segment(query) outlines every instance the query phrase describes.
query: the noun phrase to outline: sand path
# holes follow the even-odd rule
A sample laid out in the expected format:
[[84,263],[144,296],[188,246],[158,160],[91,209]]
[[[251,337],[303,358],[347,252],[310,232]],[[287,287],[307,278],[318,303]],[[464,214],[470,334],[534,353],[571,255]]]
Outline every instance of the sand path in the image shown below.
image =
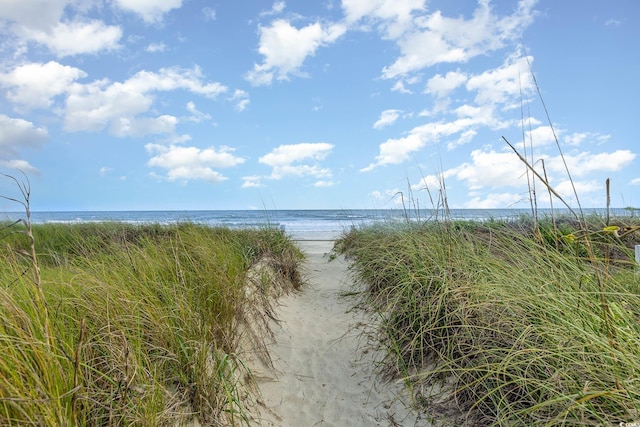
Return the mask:
[[342,295],[348,288],[347,264],[342,256],[330,261],[328,255],[334,243],[330,241],[299,241],[299,247],[306,253],[306,284],[300,292],[282,297],[276,310],[280,323],[273,323],[274,340],[268,345],[275,370],[251,368],[256,374],[261,392],[261,415],[257,425],[268,426],[425,426],[430,425],[407,410],[398,397],[402,390],[401,384],[387,383],[377,377],[372,363],[378,356],[372,350],[363,355],[359,330],[371,321],[362,310],[350,310],[355,300]]

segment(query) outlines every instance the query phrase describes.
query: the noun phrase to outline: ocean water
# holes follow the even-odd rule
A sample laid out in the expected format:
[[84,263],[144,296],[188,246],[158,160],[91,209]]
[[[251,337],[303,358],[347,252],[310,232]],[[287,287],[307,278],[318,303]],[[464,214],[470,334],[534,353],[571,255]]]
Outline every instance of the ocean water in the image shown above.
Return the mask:
[[[334,240],[344,231],[350,228],[382,222],[413,220],[411,221],[426,221],[444,219],[444,212],[432,210],[408,211],[400,209],[361,209],[351,210],[242,210],[180,211],[77,211],[55,212],[32,212],[32,223],[70,223],[115,221],[131,223],[154,223],[169,224],[187,221],[206,225],[236,228],[271,226],[282,228],[295,240]],[[494,219],[516,219],[524,215],[530,215],[530,209],[451,209],[448,218],[454,220],[475,220],[480,221]],[[0,212],[0,221],[12,221],[24,217],[24,213],[16,212]],[[611,216],[629,216],[628,212],[623,209],[612,209]],[[604,209],[589,209],[588,213],[604,214]],[[540,215],[546,215],[543,210]]]

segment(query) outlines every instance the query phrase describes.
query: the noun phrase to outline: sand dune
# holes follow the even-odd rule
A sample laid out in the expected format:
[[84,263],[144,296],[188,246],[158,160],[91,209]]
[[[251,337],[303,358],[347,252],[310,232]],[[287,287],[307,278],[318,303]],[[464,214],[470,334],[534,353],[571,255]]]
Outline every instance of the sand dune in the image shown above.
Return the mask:
[[306,254],[307,279],[302,291],[281,297],[274,314],[280,321],[271,325],[274,335],[268,347],[274,366],[268,367],[256,360],[250,368],[257,379],[261,394],[259,401],[260,414],[256,415],[255,426],[428,426],[428,422],[409,411],[402,402],[403,385],[383,381],[376,375],[374,363],[380,355],[372,351],[364,352],[365,345],[360,330],[372,322],[362,310],[351,310],[354,300],[341,294],[348,290],[347,264],[341,256],[329,262],[327,254],[332,249],[333,241],[303,241],[298,244]]

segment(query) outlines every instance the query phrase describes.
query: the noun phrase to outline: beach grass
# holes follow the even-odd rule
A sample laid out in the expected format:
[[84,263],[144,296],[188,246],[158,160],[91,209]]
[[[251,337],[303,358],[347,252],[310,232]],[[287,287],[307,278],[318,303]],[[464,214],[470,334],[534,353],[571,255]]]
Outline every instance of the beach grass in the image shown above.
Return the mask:
[[377,335],[386,355],[382,365],[386,376],[403,379],[411,390],[416,407],[440,421],[445,420],[453,425],[616,425],[640,421],[640,273],[634,259],[633,244],[640,244],[640,234],[637,219],[625,218],[610,221],[595,216],[579,222],[570,218],[538,220],[523,218],[513,221],[459,222],[454,221],[408,222],[404,224],[366,226],[346,231],[336,243],[335,250],[348,256],[364,306],[374,311],[379,319]]
[[[239,331],[244,314],[256,300],[248,298],[245,285],[251,268],[265,260],[279,282],[268,286],[300,286],[298,267],[303,256],[282,230],[271,228],[233,230],[186,223],[176,225],[107,223],[55,224],[33,225],[25,221],[12,225],[4,224],[0,241],[0,425],[60,426],[65,425],[241,425],[250,423],[244,403],[248,390],[244,380],[248,373],[238,354]],[[33,242],[35,258],[29,253]]]

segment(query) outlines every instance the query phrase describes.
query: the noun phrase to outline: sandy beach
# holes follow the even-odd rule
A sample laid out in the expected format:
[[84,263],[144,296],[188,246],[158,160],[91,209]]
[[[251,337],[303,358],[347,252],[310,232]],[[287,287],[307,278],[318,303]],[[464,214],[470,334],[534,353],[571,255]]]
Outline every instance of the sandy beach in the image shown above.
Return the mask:
[[354,298],[342,295],[350,288],[346,261],[341,256],[330,261],[329,254],[333,241],[299,241],[299,245],[306,255],[306,280],[302,290],[282,297],[274,311],[279,323],[272,322],[273,339],[267,344],[274,367],[268,367],[256,360],[250,368],[257,380],[260,390],[259,406],[260,412],[255,422],[258,426],[426,426],[431,424],[407,410],[402,400],[406,399],[402,384],[385,382],[375,373],[375,362],[381,355],[369,349],[360,332],[372,322],[362,310],[352,310]]

